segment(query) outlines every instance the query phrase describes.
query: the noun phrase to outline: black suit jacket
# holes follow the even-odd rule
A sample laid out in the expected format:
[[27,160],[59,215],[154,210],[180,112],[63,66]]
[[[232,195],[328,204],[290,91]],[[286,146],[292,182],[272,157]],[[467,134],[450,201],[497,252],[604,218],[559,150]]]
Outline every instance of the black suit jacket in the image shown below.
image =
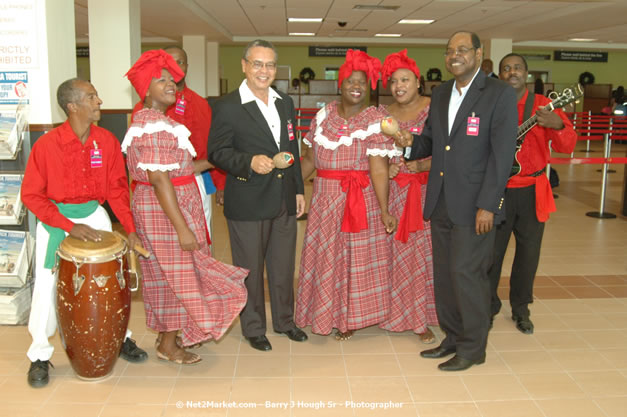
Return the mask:
[[[211,129],[208,142],[208,160],[227,172],[224,199],[224,214],[228,219],[248,221],[270,219],[277,216],[281,208],[281,204],[284,200],[289,214],[296,215],[296,194],[304,194],[304,186],[301,173],[298,141],[294,136],[291,141],[288,135],[288,123],[295,124],[295,112],[292,99],[279,91],[281,98],[274,101],[281,120],[280,150],[278,148],[269,127],[255,101],[243,104],[238,89],[217,100],[212,107],[213,113]],[[295,159],[293,166],[281,170],[277,169],[266,175],[259,175],[251,170],[251,160],[254,155],[263,154],[271,158],[280,151],[290,151]]]
[[[515,148],[518,119],[516,91],[504,82],[486,76],[484,72],[480,71],[472,83],[458,111],[449,136],[448,129],[448,109],[454,80],[450,80],[434,89],[429,114],[422,134],[414,136],[410,160],[433,155],[429,178],[424,213],[426,219],[431,217],[442,188],[444,192],[449,217],[454,224],[470,226],[474,225],[478,207],[495,213],[495,225],[504,220],[503,196],[506,184],[511,170]],[[478,136],[467,135],[468,118],[473,115],[480,118]]]

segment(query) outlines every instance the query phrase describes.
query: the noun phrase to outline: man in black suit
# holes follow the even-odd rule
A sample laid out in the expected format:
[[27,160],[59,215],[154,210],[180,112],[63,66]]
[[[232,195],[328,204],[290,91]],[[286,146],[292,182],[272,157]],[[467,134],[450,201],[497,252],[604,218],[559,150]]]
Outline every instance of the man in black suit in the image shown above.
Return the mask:
[[422,134],[413,137],[405,131],[396,143],[403,147],[413,143],[410,159],[432,157],[424,214],[431,221],[433,249],[436,307],[440,326],[447,335],[439,347],[421,352],[421,356],[428,358],[441,358],[455,352],[454,357],[438,366],[443,371],[459,371],[484,362],[490,319],[490,285],[487,272],[491,262],[495,238],[493,226],[504,219],[503,195],[514,155],[518,116],[514,89],[502,82],[488,77],[479,69],[482,56],[481,42],[475,33],[457,32],[449,40],[445,54],[446,68],[456,77],[434,89],[428,118]]
[[493,72],[493,61],[490,59],[485,58],[487,59],[484,59],[481,65],[481,69],[487,76],[498,79],[499,77],[498,75]]
[[[264,351],[271,350],[271,344],[265,335],[266,331],[264,288],[264,263],[267,269],[274,332],[286,334],[291,340],[306,341],[308,336],[294,325],[293,318],[294,299],[293,290],[296,238],[296,219],[305,209],[304,187],[300,166],[299,149],[292,125],[295,120],[294,106],[290,97],[270,88],[276,74],[277,54],[272,44],[263,40],[255,40],[246,47],[241,63],[246,77],[238,89],[218,100],[213,108],[213,120],[208,143],[209,161],[227,172],[224,196],[224,211],[229,230],[233,264],[251,270],[247,279],[248,301],[240,316],[243,335],[248,339],[253,348]],[[271,158],[280,151],[292,152],[294,159],[293,165],[285,169],[277,169]]]

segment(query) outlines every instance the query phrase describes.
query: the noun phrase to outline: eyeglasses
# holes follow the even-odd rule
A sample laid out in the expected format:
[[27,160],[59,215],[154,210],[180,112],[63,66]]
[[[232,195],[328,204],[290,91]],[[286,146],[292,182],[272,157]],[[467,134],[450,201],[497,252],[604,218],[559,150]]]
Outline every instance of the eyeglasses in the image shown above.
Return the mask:
[[246,63],[247,61],[255,70],[259,70],[263,68],[264,67],[268,70],[272,71],[276,69],[277,65],[277,63],[272,61],[264,63],[265,62],[254,60],[256,61],[250,61],[246,59]]
[[477,49],[473,47],[471,48],[461,47],[457,49],[447,49],[444,53],[445,57],[450,57],[458,55],[464,55],[471,51]]

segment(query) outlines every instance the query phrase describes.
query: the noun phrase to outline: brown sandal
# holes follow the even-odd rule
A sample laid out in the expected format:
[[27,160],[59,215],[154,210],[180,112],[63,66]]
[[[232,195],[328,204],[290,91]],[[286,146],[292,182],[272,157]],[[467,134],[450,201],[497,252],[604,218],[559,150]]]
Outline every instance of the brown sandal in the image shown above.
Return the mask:
[[342,332],[338,330],[336,330],[335,335],[335,339],[338,341],[344,341],[348,340],[353,336],[354,332],[353,330],[347,330],[346,332]]
[[175,363],[183,365],[189,365],[196,364],[202,361],[202,358],[198,355],[181,349],[176,351],[174,355],[170,356],[157,350],[156,351],[156,355],[158,359]]

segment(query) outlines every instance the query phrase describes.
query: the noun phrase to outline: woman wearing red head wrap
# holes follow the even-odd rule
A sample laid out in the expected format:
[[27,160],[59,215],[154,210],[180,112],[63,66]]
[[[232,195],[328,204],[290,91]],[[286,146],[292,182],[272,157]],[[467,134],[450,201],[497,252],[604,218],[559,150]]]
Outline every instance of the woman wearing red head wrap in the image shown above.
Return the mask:
[[311,325],[313,333],[328,334],[335,328],[338,340],[348,339],[354,330],[381,323],[385,318],[389,309],[389,274],[390,246],[387,240],[386,228],[390,233],[396,228],[396,220],[387,212],[388,176],[388,158],[395,150],[392,140],[380,133],[380,114],[376,108],[368,106],[368,79],[374,88],[379,77],[380,61],[361,51],[349,50],[339,72],[340,100],[332,102],[318,112],[304,141],[310,148],[302,163],[303,179],[317,169],[300,264],[298,293],[295,320],[298,326]]
[[[388,330],[397,332],[411,330],[420,335],[420,339],[425,343],[433,343],[435,338],[428,325],[438,325],[435,307],[433,279],[432,249],[430,223],[423,220],[422,207],[425,198],[430,160],[422,161],[403,161],[402,151],[399,147],[398,155],[391,160],[390,169],[390,191],[389,195],[390,213],[399,219],[398,232],[391,238],[392,250],[391,307],[389,315],[381,327]],[[382,72],[382,82],[384,87],[389,83],[395,102],[387,106],[380,105],[379,109],[384,116],[393,116],[399,123],[400,128],[418,135],[422,130],[429,110],[430,98],[419,95],[419,81],[420,73],[415,61],[407,56],[407,49],[390,55],[385,59]]]
[[130,175],[136,184],[131,205],[138,234],[143,244],[153,255],[148,259],[140,259],[143,275],[142,285],[147,326],[159,332],[156,344],[157,358],[181,364],[192,364],[200,361],[201,357],[182,348],[222,336],[244,306],[247,294],[244,285],[247,270],[218,262],[210,255],[208,235],[200,197],[193,175],[193,158],[195,151],[189,140],[190,133],[185,126],[164,115],[165,110],[176,100],[176,82],[183,77],[183,73],[171,56],[161,49],[145,52],[126,75],[146,105],[143,110],[137,112],[122,144],[122,150],[127,153],[127,164]]

